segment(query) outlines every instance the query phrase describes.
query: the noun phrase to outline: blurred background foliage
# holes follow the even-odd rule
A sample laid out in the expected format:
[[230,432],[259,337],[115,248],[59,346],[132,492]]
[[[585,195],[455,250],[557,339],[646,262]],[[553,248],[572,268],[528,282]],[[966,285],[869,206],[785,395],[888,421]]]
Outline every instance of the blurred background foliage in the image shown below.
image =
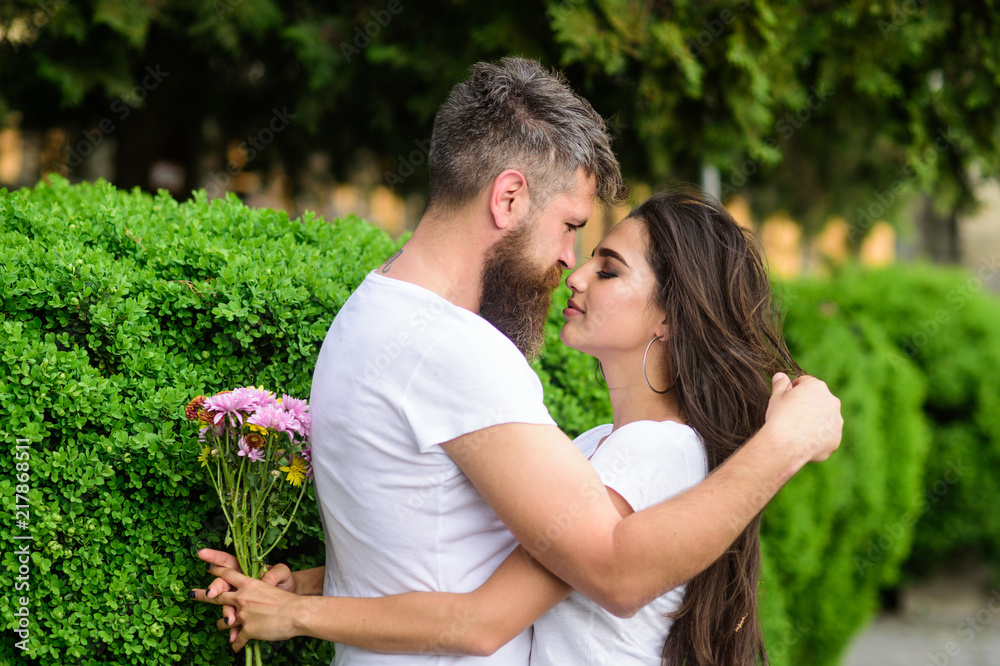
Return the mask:
[[[811,233],[833,214],[847,219],[855,242],[873,225],[869,218],[909,219],[913,197],[922,198],[917,224],[925,239],[923,250],[938,261],[958,261],[958,215],[975,207],[979,184],[996,176],[1000,162],[1000,7],[988,0],[941,3],[906,1],[747,0],[716,2],[613,0],[515,1],[497,4],[455,0],[316,3],[268,0],[12,0],[0,8],[0,114],[17,112],[21,128],[64,127],[70,152],[110,120],[117,147],[113,180],[118,186],[151,189],[152,166],[160,159],[181,165],[184,183],[171,191],[183,198],[206,183],[205,154],[226,155],[226,141],[257,135],[277,110],[287,109],[295,120],[257,160],[284,166],[295,188],[319,176],[347,180],[363,164],[400,191],[422,191],[427,178],[402,176],[423,163],[403,164],[430,134],[434,110],[475,61],[519,53],[564,70],[570,81],[609,120],[627,176],[655,187],[668,180],[707,181],[724,198],[745,193],[758,212],[783,208]],[[332,157],[318,176],[308,158],[319,149]],[[66,171],[66,156],[42,164],[41,171]],[[149,89],[149,70],[170,74]]]
[[[0,4],[0,159],[10,130],[45,136],[36,165],[19,167],[21,187],[53,172],[76,182],[93,178],[99,151],[115,186],[69,188],[60,178],[23,196],[0,195],[0,225],[8,252],[0,323],[9,342],[0,361],[0,431],[22,428],[54,454],[42,474],[78,480],[87,500],[142,517],[144,501],[191,509],[183,483],[161,477],[163,456],[182,456],[176,413],[164,422],[168,399],[229,381],[268,382],[301,393],[327,322],[365,270],[398,243],[354,218],[323,232],[311,217],[293,224],[282,211],[251,211],[232,200],[207,202],[233,186],[238,174],[283,172],[283,186],[307,205],[315,185],[367,180],[417,200],[426,187],[426,144],[436,108],[475,61],[522,54],[557,68],[607,118],[624,171],[640,193],[677,180],[700,181],[725,199],[748,201],[757,220],[779,209],[807,235],[817,236],[834,216],[854,250],[882,218],[916,234],[916,254],[945,264],[965,260],[972,273],[911,264],[877,270],[817,264],[813,275],[783,284],[789,345],[804,367],[827,380],[846,405],[845,446],[829,464],[807,468],[772,502],[764,521],[766,628],[774,664],[835,664],[847,641],[877,610],[884,591],[925,578],[972,552],[1000,572],[1000,479],[1000,307],[988,291],[1000,270],[990,246],[961,238],[962,221],[997,182],[1000,148],[1000,9],[995,2],[845,1],[642,2],[637,0],[514,1],[498,4],[451,0],[317,3],[300,0],[13,0]],[[116,610],[99,591],[101,576],[87,582],[69,575],[119,555],[63,536],[57,515],[79,530],[93,530],[73,493],[59,499],[46,530],[47,590],[70,589],[40,617],[52,636],[29,663],[166,663],[181,657],[198,664],[223,655],[200,615],[171,607],[176,579],[194,580],[192,524],[203,526],[198,538],[222,539],[204,510],[114,527],[114,538],[159,567],[146,581],[107,581],[129,593],[129,632],[107,630],[97,614]],[[554,313],[545,357],[536,364],[553,415],[572,434],[608,418],[609,407],[591,361],[557,344]],[[138,440],[117,415],[67,396],[69,382],[96,391],[94,400],[112,399],[138,426]],[[274,663],[326,663],[328,646],[301,643],[277,649]],[[307,528],[289,540],[293,563],[316,562],[319,531]],[[273,241],[316,264],[310,276],[266,253]],[[252,323],[254,318],[295,341],[286,358]],[[79,443],[102,446],[101,476],[88,471],[95,461],[74,456]],[[289,291],[299,309],[274,306],[261,284]],[[126,478],[125,452],[143,462],[150,476]],[[62,619],[90,614],[93,625],[67,632]],[[138,390],[170,381],[179,388],[138,399]],[[163,536],[164,552],[142,549],[150,529]],[[177,166],[169,186],[156,174],[163,163]],[[66,243],[56,255],[34,240],[44,238]],[[156,623],[173,629],[153,638],[139,631]],[[123,189],[170,190],[153,198]],[[68,265],[88,265],[86,281]],[[201,363],[223,349],[219,366]],[[214,279],[213,291],[191,290]]]

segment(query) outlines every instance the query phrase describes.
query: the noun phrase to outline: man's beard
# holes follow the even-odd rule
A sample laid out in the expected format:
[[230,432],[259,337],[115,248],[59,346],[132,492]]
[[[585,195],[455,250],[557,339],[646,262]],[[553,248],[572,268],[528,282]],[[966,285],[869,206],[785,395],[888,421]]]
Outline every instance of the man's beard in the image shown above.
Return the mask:
[[490,249],[483,269],[480,315],[508,337],[529,361],[538,357],[544,338],[544,327],[551,301],[551,293],[561,282],[562,270],[557,264],[547,268],[540,268],[530,261],[532,247],[533,225],[524,220],[518,229],[506,235]]

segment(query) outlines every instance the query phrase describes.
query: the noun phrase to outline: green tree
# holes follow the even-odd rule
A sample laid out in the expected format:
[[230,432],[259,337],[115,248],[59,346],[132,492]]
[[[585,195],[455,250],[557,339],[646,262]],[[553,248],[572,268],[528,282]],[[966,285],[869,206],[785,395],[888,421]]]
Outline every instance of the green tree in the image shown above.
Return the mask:
[[[957,215],[974,207],[976,184],[1000,167],[1000,112],[996,84],[1000,77],[1000,8],[985,0],[942,5],[911,0],[827,2],[792,0],[687,1],[591,0],[516,0],[498,5],[457,0],[346,2],[327,8],[301,0],[213,0],[212,4],[185,0],[16,0],[0,8],[0,109],[23,111],[25,127],[64,126],[70,139],[70,165],[107,135],[117,140],[117,185],[149,187],[149,166],[160,157],[185,165],[189,190],[205,180],[204,154],[224,155],[227,142],[245,139],[254,169],[280,163],[296,178],[308,170],[306,157],[317,149],[331,154],[333,175],[344,179],[362,163],[381,181],[403,190],[423,190],[426,180],[422,170],[434,111],[472,62],[518,53],[564,69],[571,83],[609,120],[628,176],[657,185],[668,181],[700,179],[705,166],[719,169],[723,196],[745,191],[761,210],[786,208],[812,230],[834,212],[848,218],[859,239],[876,217],[898,218],[915,196],[927,197],[924,231],[941,260],[957,258]],[[269,142],[266,130],[275,113],[286,110],[292,122]],[[170,73],[150,89],[149,69]]]
[[845,3],[777,1],[639,3],[628,0],[551,3],[552,26],[565,64],[579,64],[587,72],[587,90],[600,91],[593,99],[611,99],[625,107],[619,112],[635,129],[630,139],[645,150],[626,161],[632,175],[648,179],[697,178],[703,162],[721,170],[723,196],[745,191],[762,211],[783,206],[813,230],[834,213],[850,220],[856,240],[882,215],[896,220],[917,193],[928,198],[923,221],[926,248],[937,259],[958,260],[957,214],[975,207],[977,181],[1000,167],[1000,106],[996,87],[1000,76],[1000,10],[991,2],[936,3],[856,0]]
[[880,4],[853,2],[830,10],[827,20],[806,20],[799,28],[802,45],[814,45],[802,59],[803,67],[797,79],[831,91],[830,102],[785,126],[780,145],[783,161],[762,173],[751,188],[754,199],[763,204],[780,201],[813,225],[832,213],[843,215],[852,225],[852,237],[859,238],[880,215],[896,219],[911,210],[916,196],[921,202],[918,225],[924,240],[923,250],[937,261],[959,260],[957,216],[976,207],[976,188],[1000,168],[1000,107],[997,103],[997,82],[1000,78],[1000,14],[993,2],[921,3],[911,1]]

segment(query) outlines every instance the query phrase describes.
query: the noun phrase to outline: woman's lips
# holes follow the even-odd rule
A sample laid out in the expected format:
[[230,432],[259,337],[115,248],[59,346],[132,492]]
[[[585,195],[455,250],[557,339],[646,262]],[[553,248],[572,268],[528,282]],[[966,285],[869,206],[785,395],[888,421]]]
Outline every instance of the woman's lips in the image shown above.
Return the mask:
[[583,314],[584,312],[571,298],[568,302],[568,306],[563,311],[564,316],[568,317]]

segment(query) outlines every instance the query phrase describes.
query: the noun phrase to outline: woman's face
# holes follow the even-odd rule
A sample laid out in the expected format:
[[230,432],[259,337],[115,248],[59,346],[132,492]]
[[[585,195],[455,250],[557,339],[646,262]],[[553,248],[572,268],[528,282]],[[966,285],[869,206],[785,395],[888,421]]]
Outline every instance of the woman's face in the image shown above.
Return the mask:
[[657,286],[655,275],[647,260],[647,236],[644,222],[634,218],[627,218],[613,227],[595,249],[591,258],[576,269],[566,280],[573,294],[563,314],[566,320],[560,336],[564,344],[599,358],[606,364],[617,356],[630,355],[636,351],[641,355],[653,337],[666,335],[665,315],[661,308],[654,304],[653,296]]

